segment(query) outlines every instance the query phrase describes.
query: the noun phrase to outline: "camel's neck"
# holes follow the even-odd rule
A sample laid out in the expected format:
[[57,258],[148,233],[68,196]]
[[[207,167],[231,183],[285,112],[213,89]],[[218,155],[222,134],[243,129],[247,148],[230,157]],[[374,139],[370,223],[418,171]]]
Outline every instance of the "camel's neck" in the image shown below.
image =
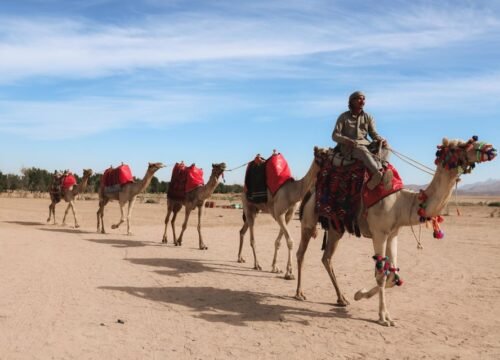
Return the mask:
[[131,189],[131,193],[132,195],[136,195],[145,191],[149,185],[154,175],[154,172],[147,171],[145,175],[142,180],[136,183],[132,184]]
[[218,184],[218,179],[215,174],[211,174],[209,181],[205,185],[201,187],[200,194],[200,200],[204,200],[210,197],[213,193]]
[[458,177],[458,172],[456,169],[450,170],[445,170],[442,166],[438,165],[436,172],[431,182],[425,191],[428,198],[427,201],[426,214],[428,217],[439,215],[447,203],[451,196]]
[[319,164],[318,166],[314,160],[313,161],[309,169],[303,178],[292,183],[291,186],[295,188],[290,193],[292,201],[296,202],[302,199],[307,192],[313,187],[316,181],[317,175],[320,170]]
[[88,185],[88,183],[90,176],[84,176],[81,183],[74,187],[72,192],[75,196],[85,191]]

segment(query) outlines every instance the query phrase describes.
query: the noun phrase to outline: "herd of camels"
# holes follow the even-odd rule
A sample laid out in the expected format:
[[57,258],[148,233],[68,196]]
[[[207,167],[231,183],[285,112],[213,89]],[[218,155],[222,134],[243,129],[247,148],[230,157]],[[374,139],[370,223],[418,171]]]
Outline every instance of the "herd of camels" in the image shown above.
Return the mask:
[[[372,239],[376,263],[375,279],[377,284],[369,290],[361,289],[355,293],[354,299],[359,300],[379,294],[379,316],[378,323],[385,326],[393,326],[394,322],[387,311],[385,289],[399,284],[397,251],[398,235],[400,227],[418,225],[422,220],[422,193],[426,196],[425,218],[429,219],[439,215],[452,195],[453,188],[463,173],[469,173],[476,163],[492,160],[496,155],[496,150],[489,144],[479,142],[476,137],[467,141],[456,140],[452,141],[444,140],[439,147],[436,169],[432,180],[425,190],[420,193],[403,189],[385,197],[358,215],[358,221],[362,235]],[[240,242],[237,262],[243,263],[242,248],[246,232],[250,229],[250,242],[254,259],[254,269],[262,270],[257,258],[254,230],[255,218],[259,212],[269,213],[279,225],[279,232],[275,244],[272,272],[282,272],[277,265],[277,255],[282,237],[286,238],[288,250],[288,261],[286,266],[285,279],[294,279],[292,264],[293,240],[287,227],[299,203],[301,203],[301,241],[296,255],[298,267],[297,286],[295,298],[299,300],[306,300],[302,286],[302,271],[305,254],[310,240],[317,232],[318,215],[315,205],[315,180],[324,163],[331,160],[330,149],[314,147],[313,161],[303,179],[285,182],[273,196],[268,190],[267,202],[257,204],[250,201],[242,194],[243,215],[244,223],[240,231]],[[167,227],[172,213],[171,225],[173,232],[173,241],[175,245],[182,245],[182,240],[191,211],[198,207],[198,221],[199,249],[207,249],[201,234],[201,219],[204,202],[212,195],[226,167],[224,163],[212,164],[212,171],[208,182],[187,194],[184,201],[167,200],[167,211],[162,242],[167,244]],[[100,189],[99,194],[99,207],[97,213],[97,231],[105,234],[104,221],[104,208],[109,201],[118,200],[121,211],[121,217],[118,223],[111,226],[114,230],[127,220],[127,234],[131,234],[130,220],[136,196],[147,188],[156,171],[164,167],[163,163],[149,163],[146,173],[142,180],[124,185],[119,192],[109,194]],[[333,267],[332,258],[343,234],[334,228],[330,223],[328,228],[322,261],[336,292],[338,306],[346,306],[350,303],[339,287]],[[83,181],[79,184],[63,192],[61,198],[68,203],[63,220],[64,225],[69,208],[73,213],[76,228],[78,224],[74,201],[77,194],[84,191],[92,172],[84,169]],[[184,205],[185,217],[180,235],[176,238],[175,221],[177,214]],[[48,222],[53,219],[55,224],[55,206],[57,201],[51,197]],[[128,206],[126,218],[124,212],[126,203]]]

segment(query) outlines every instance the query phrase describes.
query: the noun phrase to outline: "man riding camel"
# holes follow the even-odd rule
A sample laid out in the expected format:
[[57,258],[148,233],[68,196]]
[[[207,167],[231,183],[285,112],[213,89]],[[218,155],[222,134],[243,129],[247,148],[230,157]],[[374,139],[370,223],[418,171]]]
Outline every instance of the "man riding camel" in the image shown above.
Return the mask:
[[[373,189],[383,180],[384,186],[390,187],[392,180],[392,170],[386,170],[384,174],[384,168],[380,157],[376,157],[368,148],[374,143],[380,143],[384,147],[388,147],[387,141],[377,133],[375,126],[375,122],[372,116],[363,110],[365,103],[365,95],[360,91],[356,91],[349,96],[349,110],[341,114],[338,118],[331,138],[338,143],[342,154],[348,159],[353,158],[362,161],[368,170],[372,175],[370,180],[366,183],[369,190]],[[372,140],[368,140],[368,134]]]

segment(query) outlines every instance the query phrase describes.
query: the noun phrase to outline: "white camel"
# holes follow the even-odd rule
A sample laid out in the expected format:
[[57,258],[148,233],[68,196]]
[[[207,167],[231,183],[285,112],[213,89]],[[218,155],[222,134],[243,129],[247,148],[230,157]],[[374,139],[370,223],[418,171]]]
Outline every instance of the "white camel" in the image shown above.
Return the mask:
[[277,265],[278,252],[283,235],[285,236],[288,248],[288,261],[285,275],[285,279],[290,280],[294,279],[292,264],[292,259],[293,240],[288,230],[287,226],[293,215],[297,204],[308,191],[314,186],[317,174],[320,170],[323,163],[327,159],[328,153],[328,149],[315,147],[314,150],[314,158],[308,171],[302,179],[295,181],[289,181],[282,185],[274,195],[274,197],[268,189],[266,203],[254,203],[248,200],[245,193],[242,193],[242,203],[244,224],[240,231],[240,242],[238,256],[238,263],[246,262],[242,255],[242,249],[245,235],[248,229],[250,229],[250,244],[252,248],[254,259],[254,269],[258,270],[262,270],[257,258],[254,231],[254,226],[256,217],[259,211],[265,212],[270,214],[278,224],[280,228],[278,236],[275,241],[275,248],[272,266],[272,272],[277,273],[282,272]]
[[[369,290],[361,289],[354,296],[355,300],[370,298],[376,294],[379,294],[379,324],[392,327],[394,323],[386,307],[385,289],[398,285],[399,281],[397,255],[397,238],[400,227],[417,225],[425,219],[433,219],[441,213],[452,193],[453,189],[461,174],[470,172],[475,163],[491,160],[496,156],[496,150],[490,145],[483,143],[477,142],[477,136],[467,142],[459,141],[448,142],[445,138],[436,158],[437,169],[434,176],[428,187],[422,193],[417,193],[404,189],[386,197],[368,209],[366,219],[360,214],[359,219],[362,234],[366,237],[372,237],[375,255],[376,267],[375,276],[377,285]],[[304,200],[301,224],[301,242],[297,252],[298,270],[298,280],[296,294],[297,299],[302,300],[306,298],[302,289],[302,269],[304,257],[310,238],[315,234],[318,215],[315,210],[315,194]],[[329,227],[326,248],[323,253],[322,262],[331,279],[337,295],[337,304],[346,307],[349,303],[338,286],[332,263],[332,257],[343,234],[336,231],[330,223]]]

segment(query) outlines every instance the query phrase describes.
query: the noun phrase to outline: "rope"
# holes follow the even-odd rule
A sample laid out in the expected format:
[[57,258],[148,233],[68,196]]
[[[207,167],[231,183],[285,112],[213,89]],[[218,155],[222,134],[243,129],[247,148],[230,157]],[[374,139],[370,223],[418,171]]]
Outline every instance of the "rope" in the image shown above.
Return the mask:
[[409,215],[409,221],[411,230],[415,239],[417,243],[417,249],[422,250],[423,248],[423,246],[421,242],[421,223],[419,226],[419,236],[417,237],[413,228],[413,226],[411,223],[411,218],[413,211],[414,204],[417,197],[415,197],[412,203],[412,206],[410,206]]
[[231,169],[227,169],[224,171],[233,171],[243,167],[249,164],[251,162],[247,162],[237,167]]
[[431,168],[407,156],[391,148],[388,148],[389,152],[390,151],[399,158],[403,161],[416,168],[430,175],[434,175],[435,171]]

